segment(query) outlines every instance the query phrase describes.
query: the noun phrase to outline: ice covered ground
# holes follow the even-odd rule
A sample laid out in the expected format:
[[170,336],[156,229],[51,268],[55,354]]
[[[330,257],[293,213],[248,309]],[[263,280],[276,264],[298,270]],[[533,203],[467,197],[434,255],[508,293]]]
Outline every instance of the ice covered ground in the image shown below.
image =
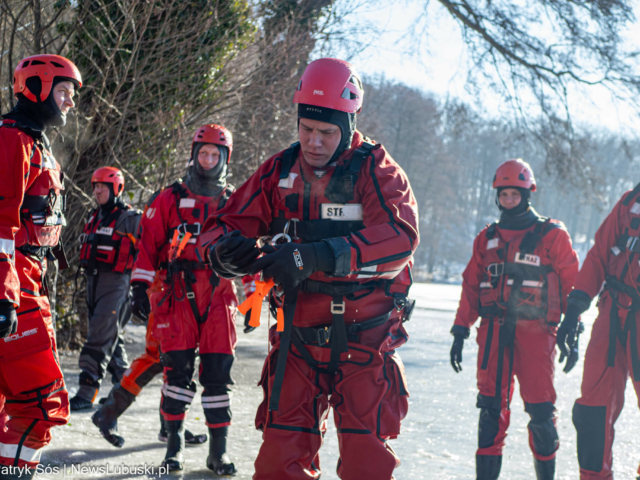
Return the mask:
[[[475,358],[478,352],[473,333],[464,350],[464,371],[456,375],[449,365],[450,329],[460,292],[460,286],[416,284],[411,295],[419,301],[413,318],[406,326],[411,336],[409,343],[400,350],[407,372],[411,397],[409,414],[403,423],[402,435],[391,443],[403,462],[396,473],[397,480],[412,479],[462,480],[475,478],[474,458],[476,445],[478,412],[475,406]],[[128,474],[123,468],[157,467],[163,458],[165,449],[157,440],[161,379],[157,376],[120,420],[120,432],[127,440],[123,449],[115,449],[105,442],[90,421],[91,412],[72,414],[70,425],[53,429],[53,441],[43,454],[43,463],[56,473],[42,475],[38,478],[101,478],[105,479],[160,478],[156,473]],[[239,344],[233,373],[236,383],[233,402],[234,424],[231,430],[229,450],[240,472],[236,479],[250,479],[253,473],[253,464],[262,436],[253,427],[254,414],[262,393],[256,385],[266,350],[266,325],[248,335],[244,335],[239,324]],[[571,409],[579,391],[582,368],[582,361],[568,376],[560,371],[556,375],[558,419],[561,447],[558,454],[558,480],[578,479],[575,432],[571,421]],[[640,459],[640,420],[635,394],[629,384],[627,404],[617,424],[614,452],[616,478],[632,479]],[[516,387],[516,394],[512,403],[512,418],[501,478],[513,480],[535,479],[526,428],[528,420]],[[187,447],[184,479],[216,478],[204,467],[208,446]],[[337,441],[331,424],[321,454],[324,480],[336,480]],[[131,360],[143,349],[144,327],[127,326],[128,349]],[[70,391],[74,394],[77,387],[77,355],[63,355],[61,359]],[[193,432],[205,431],[204,420],[198,395],[186,423]],[[581,340],[581,357],[586,347],[596,310],[592,310],[586,315],[587,331]],[[100,396],[108,392],[111,383],[105,382]]]

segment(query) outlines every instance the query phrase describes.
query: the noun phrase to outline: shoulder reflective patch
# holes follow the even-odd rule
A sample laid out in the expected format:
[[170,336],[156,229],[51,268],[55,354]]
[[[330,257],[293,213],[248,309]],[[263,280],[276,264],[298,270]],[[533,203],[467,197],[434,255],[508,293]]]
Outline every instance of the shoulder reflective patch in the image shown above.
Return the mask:
[[523,255],[519,252],[516,252],[514,260],[515,263],[525,264],[529,265],[538,266],[541,264],[540,257],[536,255],[528,254]]
[[289,189],[293,187],[295,180],[298,175],[299,174],[293,173],[289,173],[289,176],[286,178],[280,179],[279,184],[278,182],[278,187],[283,188]]
[[180,198],[179,208],[194,208],[195,206],[195,199],[193,198]]
[[616,256],[620,254],[621,252],[620,248],[616,246],[615,246],[611,248],[611,250],[614,256]]
[[105,235],[109,235],[109,236],[113,235],[113,233],[114,229],[111,227],[100,227],[96,232],[96,234]]
[[377,271],[377,265],[372,265],[374,266],[363,267],[363,268],[359,270],[357,278],[370,278],[370,277],[375,275]]
[[491,249],[496,248],[499,246],[499,240],[498,238],[494,238],[487,241],[487,249]]
[[336,221],[359,221],[363,219],[363,209],[361,204],[321,204],[321,219],[328,219]]
[[154,217],[156,210],[156,208],[148,208],[146,212],[146,213],[147,218],[151,218],[150,219]]
[[635,202],[630,211],[633,214],[640,214],[640,203]]

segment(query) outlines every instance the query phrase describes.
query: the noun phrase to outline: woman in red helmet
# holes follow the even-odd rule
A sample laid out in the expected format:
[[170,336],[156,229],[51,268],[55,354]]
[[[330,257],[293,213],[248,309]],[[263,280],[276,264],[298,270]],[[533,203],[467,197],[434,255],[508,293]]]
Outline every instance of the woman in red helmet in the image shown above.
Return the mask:
[[131,307],[129,299],[130,276],[135,254],[134,239],[142,211],[134,209],[123,201],[124,179],[122,172],[115,167],[103,167],[96,170],[90,180],[98,207],[91,212],[80,239],[80,266],[86,277],[86,298],[89,315],[87,338],[79,357],[80,376],[78,393],[70,400],[71,411],[78,411],[91,408],[100,388],[101,383],[107,372],[111,372],[114,383],[118,383],[129,366],[121,330],[131,318]]
[[[400,461],[387,441],[397,437],[408,408],[408,396],[402,363],[396,350],[408,339],[402,324],[409,316],[412,303],[407,297],[411,282],[412,255],[419,242],[417,207],[407,176],[381,145],[369,142],[356,128],[356,116],[361,110],[364,94],[359,76],[348,62],[325,57],[308,64],[292,100],[298,104],[298,143],[268,159],[230,199],[225,209],[210,218],[200,241],[215,271],[224,278],[260,273],[282,288],[283,297],[272,295],[272,303],[284,306],[284,327],[282,333],[270,330],[273,349],[265,363],[261,381],[265,396],[256,416],[256,425],[263,433],[263,442],[255,464],[254,480],[309,479],[320,478],[318,455],[329,409],[333,407],[340,448],[337,473],[344,480],[389,480]],[[290,241],[264,250],[262,258],[255,241],[266,235]]]
[[[132,308],[135,315],[145,319],[152,310],[154,315],[154,337],[160,341],[165,376],[161,409],[167,433],[167,450],[163,465],[172,470],[182,470],[185,439],[184,419],[196,392],[196,385],[193,379],[197,349],[200,357],[199,380],[203,387],[202,402],[210,437],[209,455],[205,464],[218,475],[234,475],[236,471],[226,452],[226,439],[231,420],[230,397],[231,371],[236,343],[235,321],[237,298],[234,284],[226,279],[219,279],[209,266],[198,256],[195,246],[205,220],[224,205],[234,189],[227,182],[227,170],[232,150],[232,135],[225,127],[211,124],[200,127],[193,138],[188,172],[184,180],[162,190],[152,202],[141,220],[141,233],[132,278]],[[162,282],[162,290],[146,295],[157,274]]]
[[65,224],[63,208],[63,176],[60,166],[53,157],[45,131],[52,126],[64,126],[68,112],[74,105],[73,99],[75,92],[82,84],[80,73],[74,64],[66,58],[55,55],[36,55],[19,61],[14,73],[14,94],[18,101],[15,107],[2,117],[0,129],[0,269],[0,338],[5,338],[0,344],[0,394],[6,397],[5,409],[10,419],[0,433],[0,466],[33,466],[38,465],[41,449],[50,442],[50,429],[56,425],[64,425],[68,419],[68,397],[57,357],[51,311],[43,279],[46,273],[47,258],[64,258],[60,242],[61,229]]
[[477,405],[480,410],[478,447],[476,460],[477,480],[496,480],[499,476],[510,413],[509,404],[513,394],[513,375],[517,376],[526,411],[531,417],[529,424],[529,443],[534,456],[535,469],[538,480],[553,480],[555,473],[555,457],[559,444],[555,421],[555,390],[553,386],[556,330],[578,270],[578,257],[573,249],[569,235],[561,222],[540,216],[530,205],[530,194],[536,190],[535,180],[529,164],[519,159],[505,161],[496,171],[493,186],[497,191],[496,203],[501,212],[500,220],[486,227],[476,238],[471,259],[463,275],[463,288],[459,307],[451,333],[455,337],[451,351],[451,365],[457,373],[461,370],[463,344],[478,316],[482,319],[476,336],[479,345],[477,379],[479,391]]

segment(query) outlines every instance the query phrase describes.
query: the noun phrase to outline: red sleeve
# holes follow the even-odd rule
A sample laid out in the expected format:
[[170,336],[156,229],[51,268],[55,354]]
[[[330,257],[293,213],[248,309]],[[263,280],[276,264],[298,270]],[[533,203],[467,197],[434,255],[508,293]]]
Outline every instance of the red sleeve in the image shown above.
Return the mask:
[[167,230],[166,226],[172,201],[170,189],[167,189],[155,198],[155,199],[145,211],[140,222],[140,237],[137,243],[138,251],[132,272],[131,281],[142,281],[150,286],[153,282],[155,277],[155,272],[158,268],[159,262],[159,255],[162,249],[167,244]]
[[624,209],[621,199],[616,205],[598,229],[595,236],[595,243],[588,253],[577,277],[575,283],[575,289],[583,291],[593,299],[599,293],[606,278],[606,268],[609,263],[609,256],[613,255],[611,248],[615,246],[617,239],[622,232],[620,232],[620,216]]
[[327,240],[336,255],[335,276],[344,276],[354,273],[373,278],[394,278],[409,262],[419,243],[417,204],[405,172],[401,168],[381,147],[374,151],[375,158],[362,168],[356,187],[361,192],[364,228],[346,237]]
[[478,308],[479,308],[480,285],[484,275],[484,254],[486,250],[487,239],[486,238],[486,227],[476,238],[473,245],[473,252],[472,257],[463,273],[463,280],[461,297],[454,324],[468,328],[472,326],[479,316]]
[[198,252],[201,258],[206,258],[206,254],[203,250],[216,241],[225,233],[239,229],[245,237],[252,238],[257,238],[268,234],[270,222],[272,217],[271,198],[271,192],[274,187],[272,182],[278,181],[280,162],[275,160],[279,155],[275,155],[261,165],[257,171],[240,187],[230,196],[223,209],[210,216],[206,221],[203,228],[204,232],[198,237]]
[[2,147],[0,151],[0,169],[2,173],[0,177],[0,276],[3,280],[0,292],[0,301],[11,302],[18,308],[20,287],[17,271],[13,260],[15,249],[15,236],[20,228],[20,209],[28,183],[30,160],[35,145],[33,140],[25,134],[15,128],[0,128],[0,143]]
[[548,252],[552,267],[560,279],[561,289],[561,306],[563,314],[566,310],[566,303],[567,297],[573,288],[579,268],[579,262],[578,255],[572,247],[571,237],[563,226],[550,231],[545,238],[549,241],[550,245]]

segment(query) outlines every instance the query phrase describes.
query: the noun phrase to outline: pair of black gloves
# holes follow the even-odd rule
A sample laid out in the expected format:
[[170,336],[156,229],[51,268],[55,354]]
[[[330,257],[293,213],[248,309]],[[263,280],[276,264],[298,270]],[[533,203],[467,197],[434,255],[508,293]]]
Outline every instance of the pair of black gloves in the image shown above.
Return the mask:
[[[267,245],[260,249],[254,240],[241,235],[240,231],[236,230],[221,237],[208,251],[209,263],[216,274],[222,278],[230,279],[238,276],[251,275],[262,272],[264,280],[271,279],[286,292],[292,291],[303,281],[318,271],[329,273],[333,272],[335,267],[335,256],[329,244],[323,241],[304,244],[288,243],[275,246]],[[146,321],[150,312],[149,300],[146,291],[148,286],[142,282],[132,282],[132,310],[134,315]],[[250,312],[245,317],[245,334],[254,329],[248,325]]]
[[[573,369],[579,358],[578,338],[580,333],[584,332],[584,327],[580,321],[580,315],[589,308],[591,299],[586,293],[579,290],[574,290],[569,296],[567,300],[567,309],[563,321],[558,329],[556,342],[560,351],[559,363],[563,362],[566,357],[567,361],[563,370],[566,373]],[[455,337],[450,352],[450,362],[455,372],[458,373],[462,370],[462,352],[465,339],[469,338],[469,328],[458,325],[454,325],[451,330],[451,334]]]

